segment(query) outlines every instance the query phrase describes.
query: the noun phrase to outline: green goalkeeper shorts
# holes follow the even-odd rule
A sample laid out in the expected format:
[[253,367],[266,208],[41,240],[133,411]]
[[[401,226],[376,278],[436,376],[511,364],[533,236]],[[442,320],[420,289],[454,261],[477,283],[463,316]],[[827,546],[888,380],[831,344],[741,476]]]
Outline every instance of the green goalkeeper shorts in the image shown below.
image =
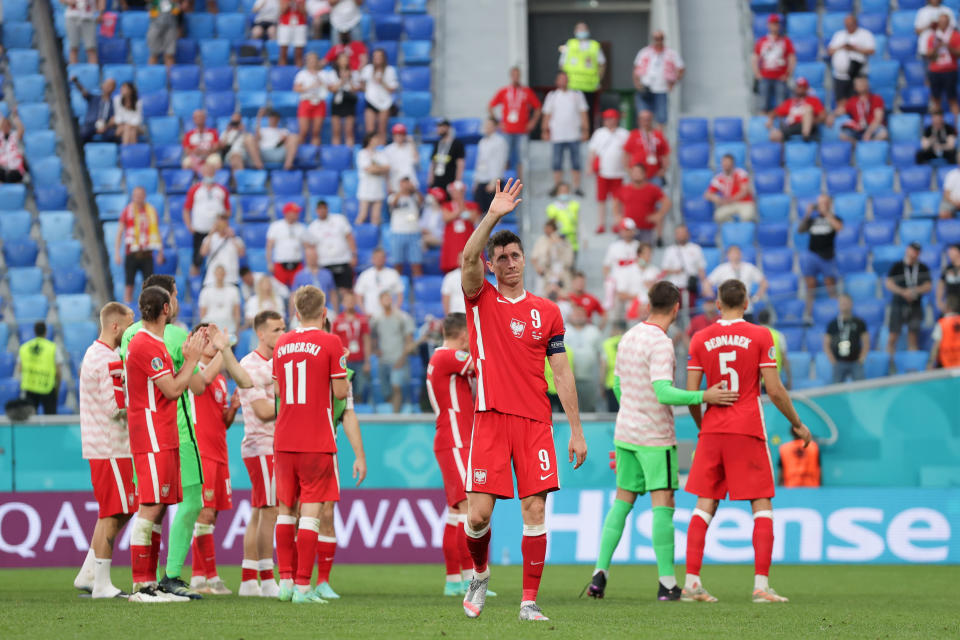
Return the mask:
[[650,446],[633,449],[615,445],[615,452],[617,487],[633,493],[642,494],[651,491],[665,489],[679,490],[679,484],[676,446]]

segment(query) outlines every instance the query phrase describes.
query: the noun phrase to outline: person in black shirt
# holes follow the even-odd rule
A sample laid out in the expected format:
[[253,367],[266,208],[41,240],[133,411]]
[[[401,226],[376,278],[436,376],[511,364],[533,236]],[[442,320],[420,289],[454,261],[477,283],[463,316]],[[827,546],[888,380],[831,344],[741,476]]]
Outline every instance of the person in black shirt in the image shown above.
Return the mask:
[[456,134],[448,120],[444,119],[437,124],[437,132],[440,137],[434,145],[429,172],[429,187],[437,186],[445,189],[453,182],[462,180],[465,164],[465,148],[462,142],[456,138]]
[[916,163],[921,164],[937,159],[942,159],[951,164],[957,163],[957,132],[954,126],[944,121],[943,113],[935,110],[931,115],[931,124],[924,129],[921,141],[921,147],[916,153]]
[[947,252],[948,258],[948,265],[944,270],[937,285],[936,296],[937,309],[944,315],[948,310],[947,305],[948,298],[952,296],[960,300],[960,245],[950,245]]
[[835,286],[838,275],[838,271],[835,260],[835,243],[836,233],[843,228],[843,221],[835,214],[831,196],[821,193],[814,204],[810,205],[805,215],[799,223],[798,232],[810,234],[809,251],[801,258],[801,269],[805,278],[807,294],[806,317],[811,316],[818,278],[822,278],[830,296],[835,297]]
[[891,356],[896,350],[896,345],[904,324],[908,330],[908,350],[918,350],[918,335],[924,319],[924,311],[922,297],[933,289],[929,267],[918,260],[922,248],[919,242],[911,242],[905,252],[904,259],[893,264],[888,273],[885,283],[886,288],[893,294],[889,317],[889,335],[887,349]]
[[842,383],[848,378],[855,381],[864,379],[864,362],[870,349],[870,336],[865,321],[853,314],[853,301],[847,294],[841,294],[838,298],[838,316],[829,323],[823,339],[823,348],[833,367],[833,383]]

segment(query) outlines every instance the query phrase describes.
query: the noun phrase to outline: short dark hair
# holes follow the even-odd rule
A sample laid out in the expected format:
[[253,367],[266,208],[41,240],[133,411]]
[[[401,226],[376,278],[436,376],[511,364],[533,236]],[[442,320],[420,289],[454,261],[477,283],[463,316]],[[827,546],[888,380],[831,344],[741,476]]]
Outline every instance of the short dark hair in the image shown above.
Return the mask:
[[959,252],[960,250],[960,243],[954,243],[949,246],[948,249],[950,248],[957,249]]
[[721,284],[718,291],[718,296],[724,307],[733,309],[742,307],[747,298],[747,292],[746,287],[743,282],[735,279],[728,279]]
[[771,314],[769,309],[762,309],[757,312],[757,320],[759,324],[765,325],[770,323],[771,319]]
[[652,245],[647,242],[638,242],[637,248],[636,255],[640,255],[645,249],[652,249]]
[[319,208],[321,206],[327,207],[329,205],[328,204],[325,200],[321,198],[316,201],[315,208]]
[[174,276],[165,274],[152,274],[143,281],[143,288],[145,289],[149,287],[159,287],[164,290],[169,294],[172,295],[176,287],[176,282]]
[[47,329],[45,322],[41,321],[34,322],[34,330],[35,336],[39,337],[43,337],[46,335]]
[[283,320],[281,314],[273,310],[264,310],[255,315],[253,326],[255,332],[270,320]]
[[670,312],[681,299],[681,293],[677,286],[666,280],[662,280],[655,283],[649,290],[648,295],[652,311],[661,312]]
[[197,333],[199,330],[210,326],[210,322],[201,322],[197,324],[196,324],[192,330],[190,335]]
[[503,229],[493,234],[489,239],[486,245],[486,251],[488,259],[492,259],[494,249],[498,247],[506,247],[507,245],[515,243],[519,246],[521,253],[524,251],[521,239],[517,234],[507,229]]
[[946,308],[950,311],[956,313],[960,313],[960,297],[953,295],[948,295],[945,300]]
[[170,303],[170,292],[159,286],[146,286],[141,293],[138,301],[138,305],[144,322],[153,322],[157,320],[163,312],[163,306]]
[[727,159],[727,158],[731,159],[731,161],[735,162],[736,159],[735,158],[732,153],[727,153],[722,156],[722,159]]
[[323,330],[328,333],[330,333],[332,328],[332,325],[329,317],[325,317],[323,325]]
[[442,330],[444,338],[453,338],[459,336],[467,329],[466,314],[457,312],[451,313],[444,317]]
[[495,116],[491,115],[486,119],[491,122],[496,126],[499,125],[499,121]]
[[246,274],[251,273],[251,268],[250,270],[249,266],[244,265],[239,268],[238,274],[241,278],[245,276]]

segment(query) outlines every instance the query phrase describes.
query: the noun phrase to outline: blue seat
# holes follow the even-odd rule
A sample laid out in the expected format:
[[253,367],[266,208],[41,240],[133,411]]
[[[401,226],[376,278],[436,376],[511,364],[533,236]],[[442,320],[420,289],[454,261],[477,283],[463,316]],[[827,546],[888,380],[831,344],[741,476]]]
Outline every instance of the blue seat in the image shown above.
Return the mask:
[[120,34],[125,38],[146,38],[150,20],[148,14],[144,12],[130,11],[122,11],[119,16],[119,20]]
[[928,165],[916,165],[909,167],[903,167],[899,172],[901,190],[905,192],[922,191],[930,190],[932,175],[932,168]]
[[793,260],[794,252],[790,247],[764,249],[762,253],[761,262],[762,270],[766,273],[776,273],[791,272],[793,268]]
[[711,171],[704,169],[687,170],[682,172],[682,192],[685,197],[700,197],[706,190],[713,176]]
[[29,0],[7,0],[4,4],[4,9],[5,19],[9,22],[14,23],[25,22],[29,21]]
[[785,164],[788,168],[793,169],[816,166],[817,143],[810,143],[794,141],[789,141],[784,146],[784,150]]
[[236,185],[238,194],[251,194],[266,193],[266,186],[267,172],[262,170],[250,170],[245,169],[234,172],[234,178]]
[[170,194],[177,193],[187,193],[193,182],[194,174],[192,170],[186,169],[163,169],[161,173],[165,188],[166,193]]
[[129,169],[125,171],[125,176],[126,186],[128,193],[138,186],[142,186],[149,195],[158,192],[159,180],[158,170],[151,168],[145,168],[143,169]]
[[243,212],[243,218],[245,222],[256,220],[268,220],[272,218],[272,203],[270,197],[263,195],[245,195],[240,197],[240,207]]
[[754,171],[770,168],[778,168],[781,162],[782,146],[778,143],[765,142],[750,145],[750,162]]
[[62,328],[62,336],[66,350],[72,353],[83,353],[85,350],[97,337],[99,330],[96,322],[90,321],[66,323]]
[[40,225],[41,237],[48,243],[72,238],[75,218],[72,212],[68,211],[52,211],[40,213],[38,218]]
[[52,272],[52,277],[54,292],[58,295],[83,293],[86,287],[87,277],[86,272],[81,268],[75,268],[73,269],[60,270]]
[[203,82],[206,93],[215,92],[233,91],[234,75],[232,67],[227,66],[225,67],[208,67],[203,70]]
[[279,196],[301,195],[303,190],[303,173],[298,170],[284,171],[286,170],[272,170],[270,173],[270,180],[274,193]]
[[833,12],[849,12],[853,10],[853,0],[824,0],[824,7],[826,11]]
[[704,118],[685,117],[680,119],[678,123],[678,139],[680,143],[702,143],[709,142],[709,131],[708,120]]
[[843,283],[844,292],[852,298],[856,302],[876,298],[879,279],[875,273],[871,272],[860,272],[858,273],[850,273],[844,276]]
[[782,193],[784,189],[785,173],[783,169],[777,168],[754,171],[754,185],[758,194],[773,194]]
[[936,239],[938,243],[947,245],[960,244],[960,220],[954,219],[943,219],[936,222]]
[[[919,60],[911,60],[902,61],[902,69],[904,74],[904,78],[908,86],[919,86],[923,84],[925,80],[926,70],[924,63]],[[911,55],[915,54],[916,49],[914,49]]]
[[[263,91],[267,86],[268,72],[267,67],[261,65],[257,66],[241,66],[237,68],[236,75],[236,82],[238,91]],[[290,70],[296,71],[295,67],[287,66],[282,67],[275,67],[270,70],[271,74],[284,70],[284,74],[288,75]],[[274,82],[274,88],[276,88],[276,82]]]
[[339,172],[327,169],[318,169],[306,173],[306,182],[308,192],[312,195],[337,195],[339,187]]
[[921,191],[907,194],[911,209],[911,216],[937,216],[939,212],[939,208],[942,198],[940,191]]
[[35,185],[47,185],[60,182],[62,178],[62,162],[59,157],[54,156],[50,156],[39,159],[35,159],[32,163],[31,170],[32,177]]
[[367,8],[370,13],[376,15],[389,14],[393,14],[395,9],[396,0],[367,0],[366,5]]
[[34,131],[27,130],[23,139],[27,158],[29,162],[35,162],[43,158],[53,156],[56,152],[56,133],[50,130]]
[[797,59],[798,62],[813,62],[817,60],[819,49],[819,41],[814,37],[800,37],[798,38],[792,38]]
[[814,325],[822,329],[839,314],[837,299],[831,298],[823,298],[814,300],[813,310],[813,315]]
[[39,64],[39,54],[36,50],[28,49],[11,49],[7,51],[7,61],[8,69],[13,76],[35,74],[38,72]]
[[180,131],[179,118],[172,116],[150,118],[147,123],[151,141],[154,145],[180,145]]
[[405,65],[421,65],[430,64],[431,56],[432,42],[428,40],[406,40],[401,42],[401,51]]
[[241,13],[225,13],[219,13],[216,17],[216,33],[218,38],[224,39],[232,42],[242,40],[245,38],[247,16]]
[[886,352],[872,351],[867,354],[864,364],[864,375],[866,379],[874,379],[889,376],[890,358]]
[[729,222],[722,225],[721,230],[721,234],[724,247],[734,245],[741,247],[753,247],[756,234],[756,223],[750,222]]
[[822,172],[819,168],[810,167],[791,171],[789,181],[791,193],[797,197],[815,196],[819,194],[821,190]]
[[[17,358],[17,354],[10,351],[0,351],[0,380],[5,380],[12,377],[14,372]],[[5,345],[7,341],[9,329],[4,324],[4,331],[2,344]],[[9,398],[4,398],[3,400],[4,404]]]
[[846,273],[862,271],[866,270],[868,254],[868,250],[866,247],[852,246],[850,247],[845,247],[844,250],[836,253],[836,261],[838,269],[842,273]]
[[716,246],[716,237],[718,226],[712,222],[703,222],[701,223],[690,223],[688,226],[692,240],[703,247],[712,247]]
[[84,146],[84,155],[86,163],[89,168],[113,168],[117,166],[118,150],[118,146],[113,143],[86,143]]
[[95,200],[100,220],[117,220],[122,212],[128,201],[127,197],[122,194],[103,194],[95,196]]
[[904,220],[900,225],[900,240],[902,244],[908,244],[916,241],[922,245],[930,245],[934,227],[934,221],[929,219],[912,220]]
[[924,113],[927,111],[929,103],[929,90],[926,86],[916,85],[909,85],[901,90],[900,96],[901,98],[900,107],[901,111],[907,112]]
[[148,46],[145,38],[131,38],[129,41],[129,49],[130,59],[133,64],[140,66],[144,66],[149,64],[149,59],[150,55]]
[[709,144],[703,143],[698,144],[690,144],[681,146],[677,151],[677,160],[681,167],[685,169],[704,169],[709,168],[710,156],[710,148]]
[[791,38],[810,37],[816,38],[818,34],[818,14],[811,12],[792,12],[787,14],[786,32]]
[[354,236],[358,249],[372,249],[377,247],[379,235],[379,228],[371,224],[362,224],[354,226]]
[[12,296],[35,295],[42,294],[43,280],[43,272],[41,268],[33,266],[8,269],[7,275],[8,283]]
[[307,144],[302,144],[297,147],[295,163],[298,168],[305,169],[313,169],[319,166],[319,159],[320,147]]
[[187,120],[192,117],[193,112],[203,108],[203,93],[198,90],[189,90],[185,91],[173,91],[171,95],[171,107],[173,114],[182,119]]
[[715,142],[742,142],[744,138],[743,129],[743,122],[741,118],[735,117],[715,117],[713,123],[713,133]]
[[796,274],[788,272],[783,273],[772,273],[766,275],[768,284],[767,294],[769,298],[774,299],[780,298],[795,297],[798,289],[798,278]]
[[894,171],[892,167],[888,166],[876,166],[864,169],[861,173],[861,181],[863,190],[870,195],[874,195],[885,194],[893,191],[894,179]]
[[[848,248],[857,246],[860,242],[863,220],[854,218],[850,220],[844,220],[844,226],[837,232],[836,236],[835,245],[837,249],[844,250]],[[857,194],[849,194],[852,195],[859,195]]]
[[253,117],[268,101],[268,95],[267,91],[249,90],[237,91],[236,103],[242,115],[246,117]]
[[[293,91],[294,79],[298,71],[296,67],[288,66],[278,66],[270,69],[269,74],[269,82],[271,90],[276,91]],[[266,85],[262,82],[258,88],[263,88]],[[248,87],[253,89],[258,87]]]
[[122,145],[119,150],[119,165],[124,168],[148,168],[151,164],[151,150],[148,144],[138,143],[140,144]]
[[683,216],[685,221],[690,222],[708,222],[712,220],[713,214],[713,210],[712,203],[702,198],[688,198],[683,200]]
[[850,192],[838,193],[834,199],[834,207],[837,214],[846,222],[865,219],[866,213],[866,196],[862,193],[856,193],[852,188]]
[[264,248],[266,244],[266,237],[269,225],[268,223],[246,223],[241,229],[241,237],[246,245],[251,248],[258,249]]
[[347,170],[341,173],[341,183],[343,190],[344,196],[350,198],[356,198],[356,194],[358,186],[358,176],[356,170]]
[[871,252],[872,256],[872,270],[880,276],[886,276],[889,271],[891,266],[902,259],[904,254],[903,246],[891,244],[886,244],[873,247]]
[[912,36],[906,36],[896,35],[888,38],[888,53],[891,58],[902,63],[908,61],[915,59],[917,48],[917,38]]
[[106,64],[102,66],[102,79],[114,79],[118,86],[126,82],[134,82],[135,77],[133,65],[123,63],[119,64]]
[[49,184],[51,185],[35,186],[34,191],[35,200],[38,210],[59,210],[66,209],[69,196],[66,186],[59,184]]
[[812,88],[819,89],[823,87],[825,75],[825,66],[820,62],[806,62],[802,63],[798,62],[795,67],[793,79],[795,80],[802,77],[806,78]]
[[219,91],[215,92],[207,92],[204,99],[204,107],[208,115],[215,118],[224,117],[228,117],[234,113],[235,103],[235,95],[233,91]]
[[753,116],[749,118],[747,128],[747,141],[752,145],[769,142],[770,140],[770,131],[767,127],[767,118],[764,116]]
[[[20,398],[20,392],[19,381],[14,378],[0,378],[0,402],[4,407],[9,401]],[[4,25],[4,36],[7,37],[6,25]]]
[[460,118],[452,121],[451,123],[455,132],[456,137],[468,145],[476,144],[482,136],[482,121],[478,118]]
[[75,294],[58,295],[56,302],[59,317],[61,322],[71,322],[84,321],[88,320],[92,312],[92,301],[89,295],[81,293]]
[[735,165],[741,167],[745,165],[747,152],[745,143],[741,142],[728,142],[724,143],[719,143],[714,145],[714,163],[718,168],[721,164],[722,158],[726,155],[731,155],[734,159]]
[[49,128],[50,120],[50,107],[44,103],[35,103],[31,104],[18,105],[18,114],[27,132],[30,133],[43,133],[44,130]]
[[7,21],[2,25],[3,41],[5,46],[10,48],[25,49],[31,49],[33,46],[33,26],[29,22],[23,21]]
[[351,169],[353,164],[353,150],[346,146],[324,145],[321,149],[321,165],[323,168],[340,172]]
[[892,220],[875,220],[864,224],[863,233],[864,240],[867,246],[872,247],[889,244],[893,242],[897,226],[896,222]]
[[90,176],[91,183],[94,193],[118,193],[123,191],[123,171],[116,167],[97,167],[88,169]]
[[903,194],[897,193],[887,193],[889,194],[876,195],[871,198],[872,202],[873,214],[875,219],[888,219],[899,220],[902,216],[903,212],[904,198]]
[[153,151],[155,163],[158,168],[179,168],[181,164],[182,146],[177,144],[163,144],[154,146]]
[[174,91],[193,91],[199,89],[201,75],[200,66],[191,63],[185,64],[177,64],[170,67],[169,76],[170,88]]
[[404,19],[404,31],[408,39],[417,40],[429,41],[433,39],[435,27],[433,16],[427,14],[422,15],[406,16]]
[[821,22],[821,32],[822,38],[826,43],[832,38],[833,34],[844,28],[844,19],[848,12],[828,12],[823,14]]
[[757,198],[757,207],[760,218],[765,224],[772,221],[785,221],[789,219],[791,203],[791,199],[788,195],[781,193],[771,193],[769,194],[760,194]]
[[400,40],[403,31],[404,24],[402,16],[392,15],[373,15],[373,22],[374,32],[378,41],[395,41]]
[[885,11],[874,13],[861,11],[858,17],[858,21],[860,26],[877,35],[881,35],[886,34],[887,28],[888,15]]
[[886,165],[889,153],[889,143],[885,141],[869,141],[858,143],[855,152],[856,163],[859,167],[863,168]]
[[835,167],[828,170],[826,174],[826,187],[828,192],[832,194],[855,191],[856,189],[858,174],[856,169],[852,167],[847,166],[845,167]]
[[18,323],[22,323],[42,321],[46,320],[49,310],[49,302],[47,297],[43,294],[20,295],[12,300],[14,315]]
[[25,103],[44,102],[46,81],[44,76],[39,74],[27,74],[29,75],[13,76],[14,95],[18,103]]
[[213,38],[215,35],[215,29],[214,16],[207,13],[192,12],[185,15],[186,21],[186,32],[189,37],[195,39],[202,39]]
[[871,87],[875,90],[896,86],[900,69],[900,63],[896,60],[870,60],[868,75]]
[[925,371],[929,355],[926,351],[896,351],[893,357],[894,368],[898,374],[912,373]]
[[26,187],[22,184],[0,184],[0,211],[20,210],[24,208],[26,196]]
[[432,104],[432,97],[430,92],[426,91],[401,91],[400,95],[401,111],[405,116],[418,118],[430,115]]
[[[849,166],[852,152],[852,147],[850,143],[845,141],[834,141],[830,142],[825,142],[820,145],[820,157],[821,165],[825,168],[844,167]],[[788,143],[788,145],[795,144],[805,144],[803,143]]]
[[901,168],[916,165],[916,152],[921,148],[917,141],[912,142],[894,142],[891,146],[891,161],[894,167]]

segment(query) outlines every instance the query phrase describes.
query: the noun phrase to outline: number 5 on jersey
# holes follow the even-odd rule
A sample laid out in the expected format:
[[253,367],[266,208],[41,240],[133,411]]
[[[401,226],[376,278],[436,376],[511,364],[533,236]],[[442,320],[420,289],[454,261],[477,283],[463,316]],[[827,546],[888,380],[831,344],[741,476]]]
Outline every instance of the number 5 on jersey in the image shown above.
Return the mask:
[[718,354],[721,375],[729,378],[725,387],[731,391],[739,391],[739,379],[737,371],[728,365],[736,360],[737,353],[733,350],[728,352],[722,352]]

